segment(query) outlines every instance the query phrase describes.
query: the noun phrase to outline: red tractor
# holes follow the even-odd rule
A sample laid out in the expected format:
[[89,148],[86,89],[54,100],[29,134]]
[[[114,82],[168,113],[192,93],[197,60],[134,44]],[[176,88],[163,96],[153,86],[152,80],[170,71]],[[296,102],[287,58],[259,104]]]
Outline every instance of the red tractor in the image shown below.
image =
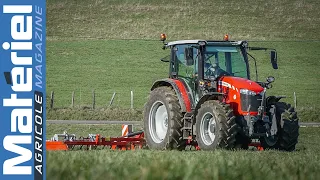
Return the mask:
[[[228,149],[239,148],[247,149],[253,139],[258,139],[264,149],[275,149],[289,151],[293,151],[298,141],[299,127],[297,114],[291,105],[280,101],[285,96],[267,96],[266,91],[270,88],[275,79],[271,76],[264,82],[250,80],[250,75],[248,58],[254,58],[247,51],[260,50],[270,51],[272,68],[278,69],[276,50],[267,48],[255,47],[249,47],[247,41],[230,41],[226,39],[222,41],[196,40],[184,40],[165,43],[163,49],[170,49],[170,55],[160,60],[169,63],[169,78],[156,81],[152,86],[150,95],[144,110],[144,129],[147,146],[151,149],[185,149],[187,142],[194,141],[203,150],[213,150],[217,148],[224,148]],[[163,33],[160,38],[163,42],[166,38]]]

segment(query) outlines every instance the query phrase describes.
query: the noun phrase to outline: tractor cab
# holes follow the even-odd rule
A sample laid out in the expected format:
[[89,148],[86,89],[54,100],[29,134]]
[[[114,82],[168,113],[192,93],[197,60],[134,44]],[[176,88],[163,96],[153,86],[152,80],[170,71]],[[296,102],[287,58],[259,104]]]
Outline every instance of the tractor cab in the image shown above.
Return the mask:
[[[171,77],[192,77],[196,76],[197,79],[212,78],[214,79],[218,77],[223,75],[227,75],[241,77],[249,79],[250,77],[248,69],[248,59],[243,46],[247,42],[222,42],[210,41],[193,40],[189,41],[177,41],[168,43],[167,45],[172,50],[171,52],[173,55],[171,66]],[[203,43],[206,45],[200,46],[199,44]]]
[[[169,62],[169,78],[157,80],[152,86],[148,102],[145,105],[144,124],[146,142],[149,147],[155,149],[184,149],[189,141],[198,144],[200,149],[211,150],[220,147],[229,149],[237,147],[246,148],[252,139],[259,139],[264,148],[294,150],[298,135],[298,119],[294,110],[290,105],[279,101],[284,96],[267,96],[266,90],[271,88],[271,84],[274,80],[273,76],[268,77],[266,82],[258,82],[256,69],[256,80],[251,80],[248,59],[249,55],[256,63],[256,59],[247,52],[251,50],[259,50],[270,51],[270,60],[273,68],[278,70],[276,50],[267,48],[255,47],[248,47],[247,41],[229,41],[228,36],[222,41],[198,40],[182,40],[164,43],[163,49],[170,49],[170,55],[160,60]],[[163,33],[160,38],[163,42],[167,38]],[[290,129],[294,130],[291,132],[284,132]]]
[[[252,49],[255,50],[267,50],[267,48],[248,47],[248,43],[245,41],[229,41],[226,38],[225,41],[190,40],[183,40],[170,42],[165,44],[165,48],[169,48],[171,51],[169,69],[169,78],[179,79],[185,82],[188,86],[192,95],[193,104],[197,104],[199,102],[200,98],[210,92],[219,92],[218,89],[208,87],[206,88],[202,88],[203,84],[205,86],[208,84],[212,85],[224,82],[221,80],[227,76],[242,78],[250,81],[250,72],[247,51]],[[271,54],[271,61],[275,69],[277,69],[277,58],[276,51],[272,49]],[[270,87],[270,83],[254,82],[264,87],[267,83]],[[249,88],[252,83],[247,80]],[[246,83],[241,85],[246,87]],[[257,70],[256,72],[256,79],[257,77]],[[255,61],[254,57],[251,58]]]
[[171,49],[171,59],[169,75],[170,78],[176,78],[181,79],[188,84],[194,93],[195,100],[195,104],[204,93],[198,88],[201,82],[205,81],[212,82],[217,81],[220,77],[227,76],[232,76],[250,79],[250,75],[248,63],[248,58],[246,52],[246,42],[244,41],[235,42],[221,41],[188,40],[184,41],[176,41],[168,43],[166,46]]

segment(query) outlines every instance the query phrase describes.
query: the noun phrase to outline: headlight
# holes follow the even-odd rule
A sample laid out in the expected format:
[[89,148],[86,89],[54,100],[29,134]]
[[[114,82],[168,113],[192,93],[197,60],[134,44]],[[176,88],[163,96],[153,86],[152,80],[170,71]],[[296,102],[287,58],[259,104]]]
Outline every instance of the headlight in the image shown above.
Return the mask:
[[243,94],[249,95],[253,95],[253,96],[257,94],[253,91],[246,89],[240,89],[240,93]]
[[206,44],[206,42],[204,41],[200,41],[197,43],[201,46],[207,45]]

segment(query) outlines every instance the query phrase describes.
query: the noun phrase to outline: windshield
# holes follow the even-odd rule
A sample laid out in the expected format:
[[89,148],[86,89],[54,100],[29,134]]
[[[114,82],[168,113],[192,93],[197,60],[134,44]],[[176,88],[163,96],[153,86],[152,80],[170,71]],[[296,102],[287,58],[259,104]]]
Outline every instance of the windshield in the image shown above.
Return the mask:
[[244,78],[248,78],[248,75],[246,62],[241,52],[241,51],[240,47],[224,47],[210,46],[206,46],[205,56],[204,67],[204,75],[205,77],[212,76],[219,76],[224,75],[235,76]]
[[[224,75],[241,77],[244,78],[248,78],[247,64],[241,51],[240,47],[234,46],[213,46],[207,45],[204,54],[204,77],[209,78],[213,76],[216,77]],[[194,61],[192,64],[188,64],[185,59],[185,54],[184,48],[189,47],[196,46],[196,44],[186,44],[182,45],[175,45],[175,57],[178,66],[172,66],[174,72],[178,72],[178,76],[181,78],[189,78],[194,79],[198,73],[198,69],[199,51],[197,48],[193,48],[193,57]]]

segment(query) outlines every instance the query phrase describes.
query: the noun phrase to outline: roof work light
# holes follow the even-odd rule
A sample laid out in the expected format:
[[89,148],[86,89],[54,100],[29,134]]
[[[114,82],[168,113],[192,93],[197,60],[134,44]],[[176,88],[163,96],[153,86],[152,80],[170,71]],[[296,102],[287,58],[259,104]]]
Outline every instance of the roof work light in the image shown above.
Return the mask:
[[224,37],[224,41],[229,41],[229,35],[227,33]]
[[160,36],[160,40],[163,41],[167,40],[166,39],[166,34],[161,34]]

